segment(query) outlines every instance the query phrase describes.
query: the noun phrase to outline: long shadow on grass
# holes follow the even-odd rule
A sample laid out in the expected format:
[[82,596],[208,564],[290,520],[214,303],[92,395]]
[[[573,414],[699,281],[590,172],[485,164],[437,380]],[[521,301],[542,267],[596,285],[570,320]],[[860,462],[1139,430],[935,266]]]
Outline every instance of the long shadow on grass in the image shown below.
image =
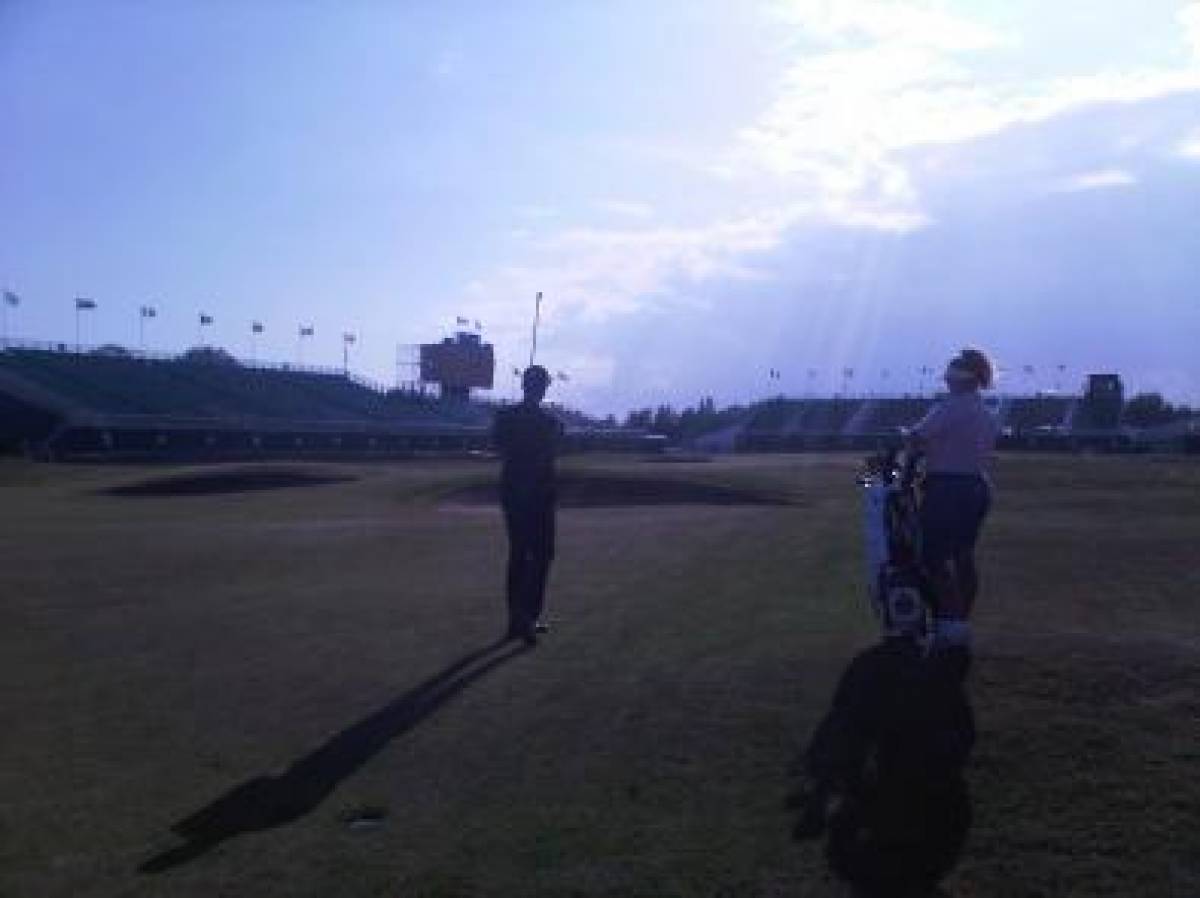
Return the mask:
[[242,783],[170,828],[187,843],[160,853],[142,863],[137,870],[143,873],[158,873],[192,861],[224,841],[243,833],[268,829],[287,824],[313,811],[340,783],[401,734],[409,731],[470,685],[500,665],[526,650],[523,644],[501,651],[507,643],[502,640],[472,651],[436,675],[336,735],[310,753],[294,762],[281,776],[259,776]]

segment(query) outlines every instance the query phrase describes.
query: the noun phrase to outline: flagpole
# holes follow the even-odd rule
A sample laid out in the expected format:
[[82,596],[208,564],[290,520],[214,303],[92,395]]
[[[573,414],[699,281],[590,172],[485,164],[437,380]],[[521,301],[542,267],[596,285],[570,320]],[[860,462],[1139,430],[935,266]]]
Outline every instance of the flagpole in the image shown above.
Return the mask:
[[5,290],[0,298],[0,340],[7,345],[8,337],[8,308],[10,304],[15,305],[17,301],[15,293]]
[[532,368],[536,356],[538,327],[540,322],[540,310],[542,299],[542,291],[537,291],[535,301],[535,316],[533,325],[531,351],[529,364]]
[[312,330],[311,325],[307,328],[301,324],[298,329],[297,358],[297,365],[302,368],[304,363],[303,348],[305,336],[312,336]]

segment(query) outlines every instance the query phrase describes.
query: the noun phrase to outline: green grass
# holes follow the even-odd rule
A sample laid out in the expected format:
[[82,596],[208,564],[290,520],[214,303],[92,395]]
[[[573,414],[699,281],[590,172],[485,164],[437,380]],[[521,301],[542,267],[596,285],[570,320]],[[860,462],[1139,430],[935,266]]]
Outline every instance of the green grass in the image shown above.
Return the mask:
[[[54,896],[845,895],[826,875],[819,846],[792,844],[782,803],[789,763],[823,711],[840,668],[874,633],[862,596],[858,508],[850,456],[742,457],[686,466],[587,456],[565,462],[576,475],[681,478],[784,495],[791,505],[614,507],[563,510],[550,601],[554,630],[537,649],[506,661],[382,747],[309,813],[289,825],[238,835],[191,862],[155,876],[137,874],[138,863],[179,843],[168,826],[253,777],[279,772],[501,631],[504,539],[498,511],[441,504],[457,488],[495,475],[487,462],[322,465],[355,481],[251,493],[165,498],[106,496],[109,486],[177,473],[176,469],[57,467],[0,461],[0,699],[6,730],[0,745],[0,896]],[[981,733],[969,775],[978,815],[965,858],[947,888],[957,896],[1200,895],[1200,668],[1200,463],[1183,459],[1003,456],[997,469],[998,500],[981,548],[984,587],[976,622],[979,651],[971,686]],[[354,832],[342,818],[361,806],[387,809],[382,827]]]

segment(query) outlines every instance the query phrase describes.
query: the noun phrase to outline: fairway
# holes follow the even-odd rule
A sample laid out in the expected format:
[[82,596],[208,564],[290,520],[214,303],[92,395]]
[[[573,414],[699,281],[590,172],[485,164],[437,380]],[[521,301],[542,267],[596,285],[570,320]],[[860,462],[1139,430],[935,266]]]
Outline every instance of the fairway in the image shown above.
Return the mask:
[[[535,649],[490,646],[502,632],[504,536],[499,510],[484,500],[497,466],[484,460],[211,468],[50,466],[0,460],[0,677],[6,730],[0,744],[0,897],[135,896],[845,896],[826,872],[820,845],[789,841],[788,767],[820,717],[843,665],[876,635],[863,593],[855,455],[740,456],[673,464],[630,457],[578,455],[560,464],[567,483],[548,601],[551,630]],[[981,731],[968,774],[977,816],[963,860],[946,885],[951,896],[1200,895],[1200,462],[1183,458],[1003,455],[996,466],[996,505],[982,538],[977,660],[969,684]],[[182,838],[170,827],[197,814],[208,841]]]

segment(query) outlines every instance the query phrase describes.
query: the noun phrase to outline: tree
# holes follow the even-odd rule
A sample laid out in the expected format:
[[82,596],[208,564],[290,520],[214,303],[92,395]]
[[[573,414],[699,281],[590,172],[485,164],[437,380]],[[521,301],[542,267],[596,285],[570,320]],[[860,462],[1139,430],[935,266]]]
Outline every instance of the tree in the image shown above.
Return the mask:
[[624,427],[631,429],[647,429],[651,426],[653,411],[649,408],[638,410],[631,410],[627,415]]
[[662,435],[670,437],[674,437],[678,424],[678,416],[670,405],[660,405],[654,415],[651,427],[653,431]]
[[109,343],[98,347],[90,352],[91,354],[97,356],[126,358],[131,356],[131,352],[126,348],[118,344]]
[[1123,423],[1135,427],[1153,427],[1167,424],[1192,416],[1192,410],[1186,406],[1172,406],[1158,393],[1140,393],[1129,399],[1125,405],[1122,416]]
[[215,347],[198,346],[188,350],[181,356],[185,360],[193,363],[236,366],[239,364],[233,356],[223,349]]

